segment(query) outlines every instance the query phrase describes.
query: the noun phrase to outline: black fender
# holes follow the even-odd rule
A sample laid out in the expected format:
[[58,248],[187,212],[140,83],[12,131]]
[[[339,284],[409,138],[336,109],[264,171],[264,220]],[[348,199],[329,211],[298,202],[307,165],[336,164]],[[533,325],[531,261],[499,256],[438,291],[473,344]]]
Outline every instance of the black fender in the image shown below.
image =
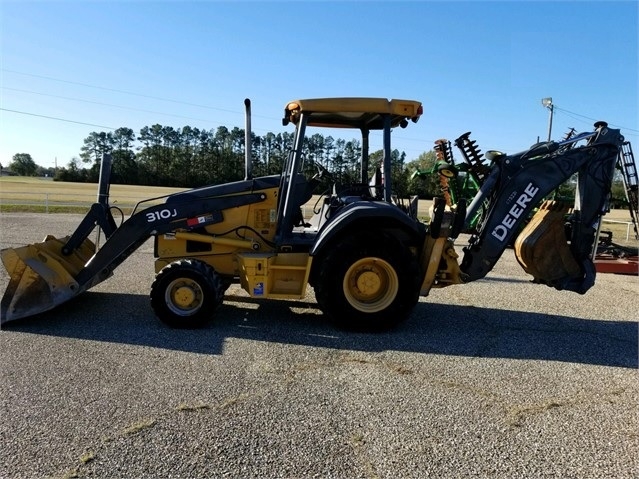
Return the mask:
[[413,245],[420,249],[424,243],[426,232],[426,228],[424,224],[410,217],[396,206],[383,202],[357,202],[349,204],[338,211],[324,226],[320,231],[310,252],[310,256],[319,257],[329,248],[334,247],[336,241],[340,242],[340,237],[367,230],[378,231],[391,231],[396,239],[403,244]]

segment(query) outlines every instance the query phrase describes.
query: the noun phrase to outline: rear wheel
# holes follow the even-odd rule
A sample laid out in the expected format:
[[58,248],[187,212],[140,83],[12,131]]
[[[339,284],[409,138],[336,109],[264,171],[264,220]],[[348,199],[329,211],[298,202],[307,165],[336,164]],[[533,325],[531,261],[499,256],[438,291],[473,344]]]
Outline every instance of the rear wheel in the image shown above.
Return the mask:
[[369,234],[347,239],[335,245],[327,256],[321,260],[320,269],[314,285],[317,300],[321,309],[332,318],[337,325],[348,329],[377,331],[391,328],[406,318],[419,298],[417,264],[408,252],[406,248],[381,237],[376,238]]
[[211,321],[215,308],[223,301],[224,288],[222,280],[211,266],[201,261],[188,259],[183,259],[170,264],[163,268],[156,277],[151,287],[150,299],[152,308],[160,320],[172,328],[179,328],[190,329],[203,327]]

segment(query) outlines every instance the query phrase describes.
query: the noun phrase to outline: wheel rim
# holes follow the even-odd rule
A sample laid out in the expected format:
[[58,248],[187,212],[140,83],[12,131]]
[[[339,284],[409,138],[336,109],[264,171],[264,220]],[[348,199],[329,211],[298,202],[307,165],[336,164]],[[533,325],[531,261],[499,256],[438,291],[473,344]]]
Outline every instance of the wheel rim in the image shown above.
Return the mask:
[[174,314],[182,316],[187,316],[195,314],[202,307],[204,295],[201,286],[194,280],[187,278],[178,278],[169,284],[165,291],[165,301],[167,306]]
[[453,171],[447,168],[440,170],[440,173],[444,176],[448,178],[453,178],[455,175]]
[[366,313],[373,313],[384,310],[392,304],[399,291],[399,282],[397,274],[393,266],[381,258],[367,257],[355,262],[346,272],[343,282],[343,289],[346,300],[353,308]]

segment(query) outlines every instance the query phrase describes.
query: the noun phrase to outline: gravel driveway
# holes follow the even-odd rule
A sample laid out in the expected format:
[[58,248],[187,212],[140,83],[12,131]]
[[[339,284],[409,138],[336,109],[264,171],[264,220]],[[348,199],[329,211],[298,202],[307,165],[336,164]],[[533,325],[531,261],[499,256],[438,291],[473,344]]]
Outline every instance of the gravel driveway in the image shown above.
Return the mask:
[[[152,242],[148,242],[115,271],[114,277],[54,311],[6,325],[0,335],[1,386],[0,478],[89,477],[114,478],[294,477],[373,478],[436,478],[473,477],[636,478],[639,472],[638,283],[637,277],[599,274],[596,286],[583,296],[530,284],[510,249],[484,281],[432,291],[398,330],[382,334],[353,334],[334,329],[316,308],[312,291],[304,301],[253,300],[233,286],[209,329],[194,331],[169,330],[154,317],[147,298],[153,275]],[[82,217],[75,215],[1,214],[0,247],[11,247],[41,240],[47,232],[61,237],[72,232]],[[8,280],[3,269],[0,284],[3,292]]]

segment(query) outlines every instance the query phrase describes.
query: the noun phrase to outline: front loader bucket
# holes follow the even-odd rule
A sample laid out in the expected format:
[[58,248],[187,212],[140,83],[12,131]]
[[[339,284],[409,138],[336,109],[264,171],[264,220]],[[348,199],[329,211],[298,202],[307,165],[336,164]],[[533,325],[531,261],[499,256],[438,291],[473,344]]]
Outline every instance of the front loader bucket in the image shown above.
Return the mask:
[[43,242],[16,248],[8,248],[0,251],[0,257],[10,277],[9,283],[0,304],[0,324],[26,317],[49,310],[69,300],[84,291],[75,278],[94,254],[96,248],[92,241],[85,239],[83,243],[69,255],[62,254],[62,249],[70,237],[58,239],[50,235]]

